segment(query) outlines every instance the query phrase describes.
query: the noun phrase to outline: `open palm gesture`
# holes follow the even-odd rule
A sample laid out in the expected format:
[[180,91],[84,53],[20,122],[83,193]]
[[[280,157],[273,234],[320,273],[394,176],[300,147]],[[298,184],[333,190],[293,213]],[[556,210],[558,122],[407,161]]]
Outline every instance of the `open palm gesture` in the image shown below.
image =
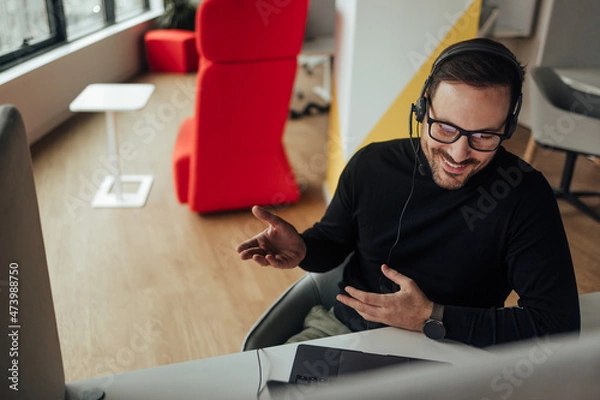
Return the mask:
[[257,218],[269,224],[269,225],[264,231],[242,243],[236,249],[242,260],[252,259],[259,264],[263,266],[272,266],[278,268],[295,268],[304,258],[306,254],[306,246],[302,238],[294,226],[281,218],[258,206],[254,206],[251,211]]

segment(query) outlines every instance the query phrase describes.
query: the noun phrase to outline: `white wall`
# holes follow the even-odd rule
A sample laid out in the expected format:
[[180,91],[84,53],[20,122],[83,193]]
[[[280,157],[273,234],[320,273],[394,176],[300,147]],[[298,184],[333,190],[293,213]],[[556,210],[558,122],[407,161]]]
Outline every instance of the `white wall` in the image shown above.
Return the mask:
[[[349,118],[343,118],[350,114],[350,101],[352,98],[352,91],[353,87],[351,83],[353,75],[354,63],[354,51],[355,47],[353,44],[355,40],[357,12],[357,5],[355,1],[351,0],[338,0],[336,4],[337,10],[336,43],[335,49],[334,76],[336,83],[334,95],[337,99],[340,132],[346,132],[350,129],[349,122]],[[354,149],[349,149],[347,141],[341,141],[343,158],[347,160],[347,154]]]
[[600,67],[600,0],[554,0],[547,33],[547,37],[541,52],[540,64],[558,67],[569,67],[596,68]]
[[143,48],[143,35],[151,26],[152,22],[163,10],[158,10],[108,28],[102,31],[63,46],[0,73],[0,104],[14,104],[23,116],[30,144],[38,140],[72,115],[68,108],[71,101],[90,83],[103,83],[122,82],[135,75],[142,69],[145,63]]

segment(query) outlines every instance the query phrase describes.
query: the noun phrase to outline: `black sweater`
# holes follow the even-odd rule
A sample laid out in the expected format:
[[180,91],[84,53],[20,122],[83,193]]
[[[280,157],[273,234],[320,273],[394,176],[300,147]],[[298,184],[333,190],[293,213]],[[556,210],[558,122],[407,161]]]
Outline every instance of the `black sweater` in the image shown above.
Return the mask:
[[[390,292],[391,282],[381,274],[380,265],[386,261],[397,236],[399,218],[414,181],[414,192],[402,220],[400,238],[390,255],[389,266],[414,280],[429,299],[445,306],[443,319],[447,338],[478,346],[484,346],[548,334],[580,330],[580,317],[576,283],[568,244],[553,191],[541,173],[501,147],[491,162],[458,190],[449,190],[439,187],[428,173],[417,172],[414,151],[408,138],[367,145],[354,155],[342,173],[336,192],[322,220],[302,234],[307,246],[307,254],[300,266],[307,271],[324,272],[336,267],[349,256],[340,288],[349,285],[370,292]],[[367,322],[352,309],[338,302],[334,309],[337,317],[353,331],[374,328],[375,324]],[[512,288],[519,296],[518,307],[504,308],[504,303]],[[418,158],[425,160],[421,151]]]

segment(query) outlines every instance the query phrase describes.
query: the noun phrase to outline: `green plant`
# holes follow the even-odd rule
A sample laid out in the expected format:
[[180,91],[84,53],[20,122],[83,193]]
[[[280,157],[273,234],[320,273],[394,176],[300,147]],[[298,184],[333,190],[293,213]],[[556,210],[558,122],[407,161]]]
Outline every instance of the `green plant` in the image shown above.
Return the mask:
[[165,0],[165,12],[157,19],[156,24],[157,28],[162,29],[174,29],[195,30],[195,22],[196,6],[189,3],[189,0]]

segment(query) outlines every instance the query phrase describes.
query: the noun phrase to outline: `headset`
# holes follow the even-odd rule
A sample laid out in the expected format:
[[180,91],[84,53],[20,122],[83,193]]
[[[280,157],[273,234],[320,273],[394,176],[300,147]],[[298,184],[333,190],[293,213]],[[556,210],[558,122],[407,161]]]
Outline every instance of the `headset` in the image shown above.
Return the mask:
[[[431,83],[432,78],[437,72],[441,64],[450,58],[470,52],[479,52],[496,55],[510,63],[519,77],[520,81],[523,82],[524,77],[522,68],[520,64],[513,54],[507,49],[493,46],[485,42],[476,42],[471,41],[467,42],[456,44],[456,45],[440,55],[432,67],[432,69],[424,84],[419,97],[415,103],[411,105],[411,121],[413,112],[417,122],[422,123],[426,115],[427,103],[427,98],[425,94]],[[506,127],[506,139],[510,138],[516,130],[518,117],[521,109],[522,101],[522,90],[518,97],[514,108],[507,118]],[[409,131],[410,136],[412,139],[412,123]]]

